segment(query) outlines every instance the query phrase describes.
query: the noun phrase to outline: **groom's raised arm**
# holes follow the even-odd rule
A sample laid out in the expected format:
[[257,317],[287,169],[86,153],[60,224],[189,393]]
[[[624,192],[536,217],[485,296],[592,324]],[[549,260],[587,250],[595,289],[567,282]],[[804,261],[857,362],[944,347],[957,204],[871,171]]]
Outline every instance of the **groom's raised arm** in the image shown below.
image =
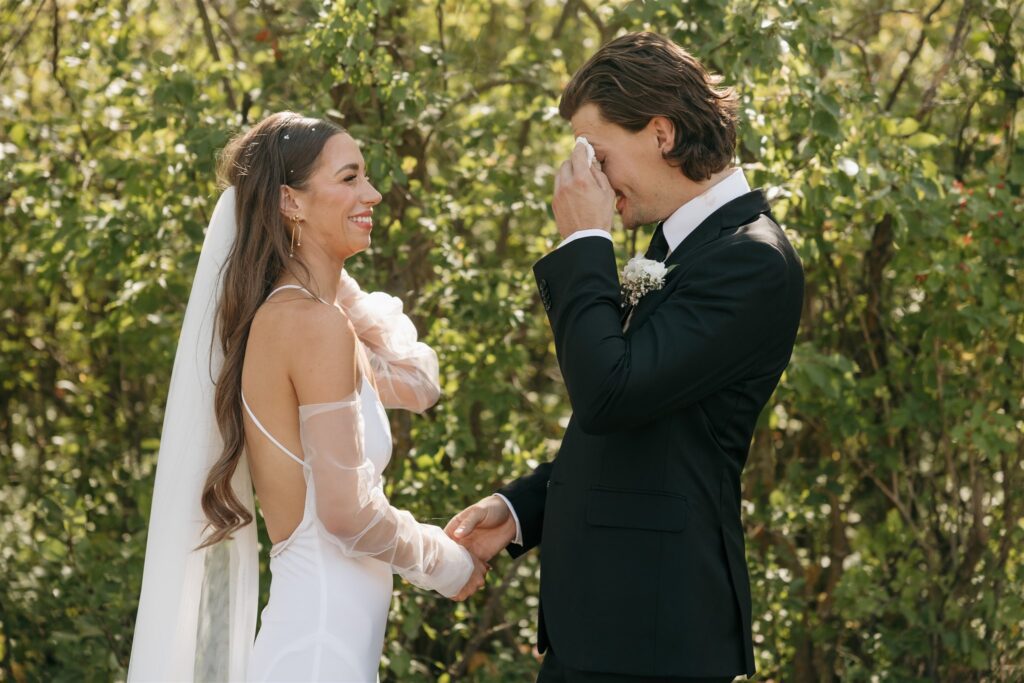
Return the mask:
[[757,351],[775,337],[768,333],[790,301],[795,283],[788,260],[775,245],[756,239],[738,239],[709,250],[683,272],[669,276],[684,278],[644,321],[627,336],[622,330],[619,286],[612,244],[606,240],[586,239],[569,244],[542,258],[533,269],[553,332],[559,362],[576,419],[583,431],[596,434],[637,427],[707,396],[748,373]]

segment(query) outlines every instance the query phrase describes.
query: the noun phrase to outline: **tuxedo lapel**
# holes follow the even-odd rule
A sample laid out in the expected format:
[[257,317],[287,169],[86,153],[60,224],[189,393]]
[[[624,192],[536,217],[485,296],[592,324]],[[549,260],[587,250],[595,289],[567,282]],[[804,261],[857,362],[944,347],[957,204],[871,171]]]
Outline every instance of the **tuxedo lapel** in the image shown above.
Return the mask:
[[761,214],[770,212],[770,208],[762,191],[758,189],[740,196],[725,204],[709,216],[673,250],[666,262],[666,265],[682,262],[687,255],[696,252],[707,243],[717,238],[722,230],[747,224],[755,219]]
[[770,212],[770,208],[762,191],[758,189],[745,194],[727,203],[708,217],[674,249],[665,261],[665,265],[672,270],[667,274],[663,287],[644,296],[632,310],[629,328],[633,329],[650,314],[672,289],[671,283],[685,271],[687,263],[697,256],[703,247],[718,238],[724,230],[741,226],[753,221],[761,214]]

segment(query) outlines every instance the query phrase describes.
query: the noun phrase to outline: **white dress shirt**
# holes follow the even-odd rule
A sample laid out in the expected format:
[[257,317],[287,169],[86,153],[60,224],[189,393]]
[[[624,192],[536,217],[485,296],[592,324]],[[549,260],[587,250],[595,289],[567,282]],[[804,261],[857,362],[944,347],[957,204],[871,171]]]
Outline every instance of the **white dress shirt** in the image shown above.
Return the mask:
[[[705,219],[727,203],[751,191],[743,170],[737,167],[728,175],[696,197],[683,204],[664,221],[663,231],[671,254]],[[563,239],[558,246],[563,246],[576,239],[594,236],[611,239],[610,233],[603,229],[586,229],[575,232]],[[508,507],[516,524],[516,538],[511,542],[522,546],[522,534],[519,519],[510,501],[500,493],[495,493]]]
[[523,543],[521,527],[518,517],[512,504],[505,496],[499,493],[495,493],[494,495],[500,498],[506,505],[510,511],[516,526],[516,535],[512,542],[517,545],[522,545]]
[[[681,206],[664,221],[664,232],[669,248],[669,254],[709,216],[730,201],[751,191],[742,169],[735,167],[732,172],[717,183]],[[604,229],[585,229],[573,233],[561,241],[558,246],[563,246],[577,239],[592,236],[598,236],[611,239],[611,233]]]
[[596,229],[586,229],[575,232],[565,238],[559,243],[558,248],[576,239],[591,236],[600,236],[611,240],[611,233],[607,230],[598,228]]
[[732,172],[717,183],[681,206],[665,220],[663,230],[669,249],[669,254],[708,217],[727,203],[751,191],[742,169],[736,167]]

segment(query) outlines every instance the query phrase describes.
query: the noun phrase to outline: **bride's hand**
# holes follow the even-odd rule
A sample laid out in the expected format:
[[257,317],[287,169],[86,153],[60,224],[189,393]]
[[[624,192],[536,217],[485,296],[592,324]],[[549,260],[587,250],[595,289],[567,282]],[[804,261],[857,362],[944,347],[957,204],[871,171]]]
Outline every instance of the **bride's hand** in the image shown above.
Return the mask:
[[474,564],[474,568],[470,577],[459,593],[451,598],[455,601],[461,601],[465,600],[471,596],[485,584],[485,576],[490,569],[490,565],[482,561],[474,555],[473,558]]

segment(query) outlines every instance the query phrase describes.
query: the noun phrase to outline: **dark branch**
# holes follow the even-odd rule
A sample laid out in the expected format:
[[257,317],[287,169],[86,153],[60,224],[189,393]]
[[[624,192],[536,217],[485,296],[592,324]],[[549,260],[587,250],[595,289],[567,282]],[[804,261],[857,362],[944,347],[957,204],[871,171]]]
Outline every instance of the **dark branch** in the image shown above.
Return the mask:
[[8,61],[18,49],[20,45],[31,31],[37,18],[45,4],[46,0],[40,0],[35,10],[32,15],[25,24],[24,28],[12,44],[10,49],[0,62],[0,76],[3,73]]
[[584,0],[580,0],[579,7],[583,12],[591,21],[599,31],[601,38],[601,43],[604,44],[610,37],[610,30],[600,18],[594,9],[589,6]]
[[[435,9],[440,53],[443,58],[446,51],[445,38],[444,11],[444,4],[443,0],[438,0]],[[448,88],[448,81],[446,68],[443,59],[439,61],[441,82],[442,86],[441,88],[442,92],[447,92]]]
[[[203,27],[205,39],[213,57],[216,62],[222,62],[213,32],[208,12],[207,12],[204,0],[195,0],[196,7]],[[225,90],[225,95],[231,110],[235,110],[236,106],[236,101],[228,78],[225,75],[222,80]]]
[[580,0],[567,0],[556,24],[554,28],[550,39],[553,41],[559,39],[570,17],[575,15],[577,5]]
[[963,43],[970,17],[970,13],[973,8],[974,0],[967,0],[962,7],[953,36],[947,47],[946,55],[941,66],[933,74],[932,80],[921,98],[921,104],[917,113],[917,118],[921,120],[934,106],[934,99],[939,86],[949,71]]
[[915,62],[919,55],[926,40],[927,34],[927,28],[932,18],[935,14],[944,4],[946,0],[939,0],[935,6],[923,17],[923,21],[917,44],[916,44],[893,89],[888,98],[884,107],[884,111],[890,111],[896,100],[899,93],[910,74]]
[[221,31],[228,44],[230,50],[235,61],[242,61],[241,53],[235,40],[233,35],[236,31],[235,27],[231,24],[229,17],[224,14],[219,5],[215,0],[211,0],[211,6],[218,19]]

